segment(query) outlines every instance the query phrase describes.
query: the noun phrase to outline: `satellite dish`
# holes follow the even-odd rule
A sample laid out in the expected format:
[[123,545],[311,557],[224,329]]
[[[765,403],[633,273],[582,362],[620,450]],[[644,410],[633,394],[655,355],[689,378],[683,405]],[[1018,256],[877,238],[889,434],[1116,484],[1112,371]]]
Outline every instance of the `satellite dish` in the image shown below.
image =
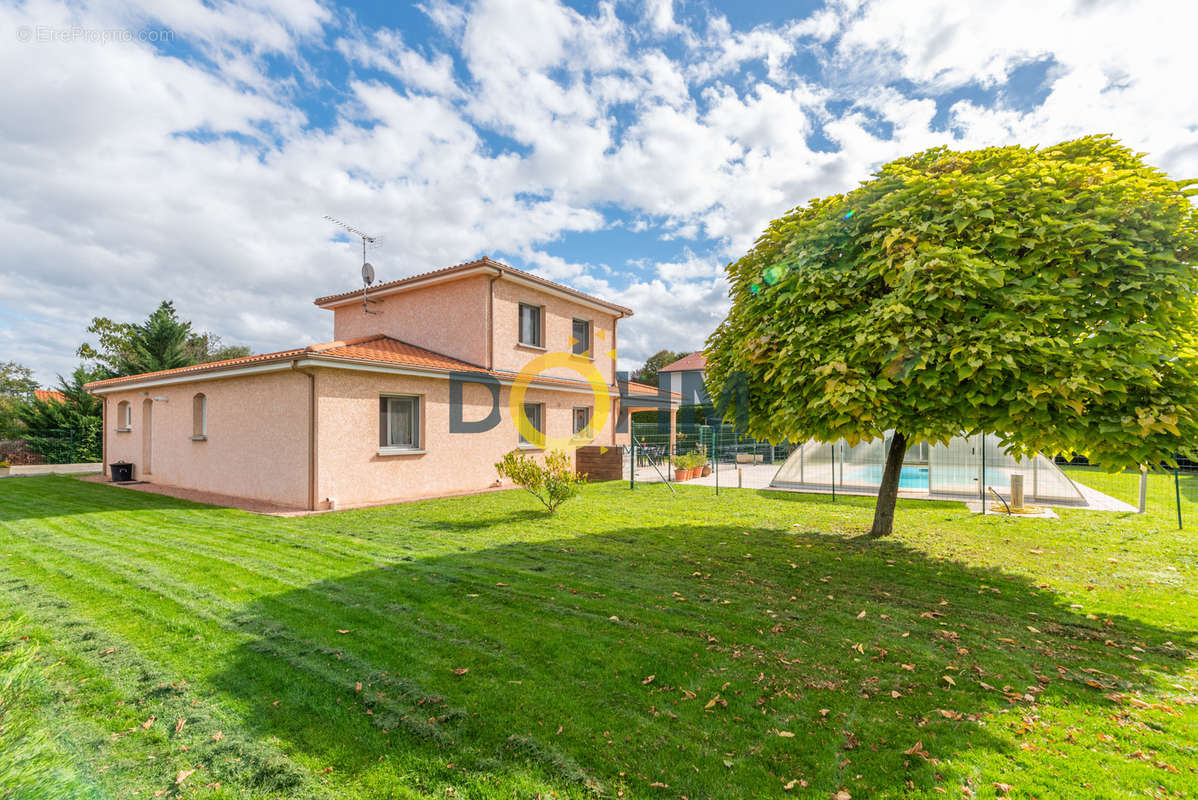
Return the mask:
[[365,285],[369,286],[375,281],[375,274],[373,266],[369,262],[365,262],[362,267],[361,274]]

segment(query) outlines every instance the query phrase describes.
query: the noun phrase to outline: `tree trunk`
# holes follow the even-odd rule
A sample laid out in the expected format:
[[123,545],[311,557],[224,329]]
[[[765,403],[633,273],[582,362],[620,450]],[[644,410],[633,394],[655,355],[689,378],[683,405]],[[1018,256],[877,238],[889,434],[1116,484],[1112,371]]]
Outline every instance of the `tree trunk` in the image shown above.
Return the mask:
[[902,466],[906,450],[906,435],[896,431],[893,436],[888,452],[876,503],[874,520],[870,533],[871,539],[891,535],[893,528],[894,514]]

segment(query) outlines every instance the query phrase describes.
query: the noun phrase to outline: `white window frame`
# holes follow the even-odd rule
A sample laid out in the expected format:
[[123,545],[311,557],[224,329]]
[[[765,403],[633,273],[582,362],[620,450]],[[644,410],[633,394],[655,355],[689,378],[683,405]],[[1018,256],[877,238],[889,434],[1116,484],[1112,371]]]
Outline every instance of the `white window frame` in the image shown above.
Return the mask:
[[[545,317],[544,306],[523,302],[519,302],[518,307],[518,342],[521,346],[544,349],[545,333]],[[524,336],[524,327],[523,322],[526,309],[532,309],[536,314],[536,330],[538,341],[525,341]]]
[[117,405],[117,419],[116,432],[127,432],[132,430],[132,404],[128,401],[119,401]]
[[[407,455],[424,453],[423,444],[423,396],[407,394],[382,394],[380,398],[380,415],[379,446],[378,451],[380,455]],[[412,403],[411,444],[392,444],[391,418],[390,402],[394,400],[407,400]],[[384,413],[383,404],[387,405]]]
[[[524,415],[537,431],[541,433],[543,438],[545,435],[545,404],[542,402],[524,402],[523,407]],[[518,439],[520,447],[526,449],[541,449],[541,446],[535,443],[527,441],[518,428]],[[528,412],[530,408],[537,408],[537,420],[534,422]]]
[[[577,340],[572,347],[572,353],[578,356],[590,358],[593,357],[592,351],[593,331],[593,320],[578,318],[573,318],[571,328],[571,338]],[[581,323],[586,326],[586,341],[578,340],[575,334],[575,326]]]

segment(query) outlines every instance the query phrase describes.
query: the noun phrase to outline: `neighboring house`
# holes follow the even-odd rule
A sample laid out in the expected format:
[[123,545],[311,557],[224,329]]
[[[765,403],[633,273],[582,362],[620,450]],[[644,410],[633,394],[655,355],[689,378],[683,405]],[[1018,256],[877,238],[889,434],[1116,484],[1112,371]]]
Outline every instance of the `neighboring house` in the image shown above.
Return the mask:
[[66,402],[66,397],[62,392],[55,390],[43,390],[39,389],[34,391],[34,396],[37,401],[52,401],[62,403]]
[[316,299],[317,306],[334,312],[334,341],[278,352],[94,382],[87,387],[104,401],[104,463],[132,462],[136,479],[308,509],[362,505],[482,490],[496,483],[495,463],[515,447],[538,451],[517,432],[510,406],[513,391],[525,390],[522,407],[531,425],[548,437],[547,446],[573,450],[576,445],[618,446],[627,442],[628,434],[615,432],[620,415],[659,403],[657,389],[630,382],[622,401],[616,379],[617,322],[632,311],[485,258],[372,287],[365,302],[362,289]]
[[706,404],[710,401],[705,385],[705,376],[706,358],[702,351],[690,353],[690,354],[658,370],[658,386],[681,396],[681,405]]

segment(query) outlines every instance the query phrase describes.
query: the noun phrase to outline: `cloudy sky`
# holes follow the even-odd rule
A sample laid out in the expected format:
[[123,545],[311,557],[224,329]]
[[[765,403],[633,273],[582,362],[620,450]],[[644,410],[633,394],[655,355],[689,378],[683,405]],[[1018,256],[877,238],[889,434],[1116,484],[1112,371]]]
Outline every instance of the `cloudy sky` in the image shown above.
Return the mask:
[[555,0],[386,0],[351,6],[324,0],[116,0],[68,3],[0,0],[0,303],[0,359],[24,362],[46,383],[73,368],[90,317],[139,320],[166,297],[199,326],[260,352],[330,339],[332,315],[311,305],[313,297],[357,286],[360,255],[322,216],[344,219],[385,239],[369,256],[383,281],[487,255],[635,308],[621,335],[621,366],[631,368],[656,349],[697,349],[727,309],[722,266],[744,252],[769,220],[813,197],[849,189],[890,158],[936,145],[1044,144],[1088,133],[1113,133],[1176,177],[1198,177],[1198,101],[1190,59],[1198,6],[1193,0],[852,0],[729,3],[671,0],[560,3]]

